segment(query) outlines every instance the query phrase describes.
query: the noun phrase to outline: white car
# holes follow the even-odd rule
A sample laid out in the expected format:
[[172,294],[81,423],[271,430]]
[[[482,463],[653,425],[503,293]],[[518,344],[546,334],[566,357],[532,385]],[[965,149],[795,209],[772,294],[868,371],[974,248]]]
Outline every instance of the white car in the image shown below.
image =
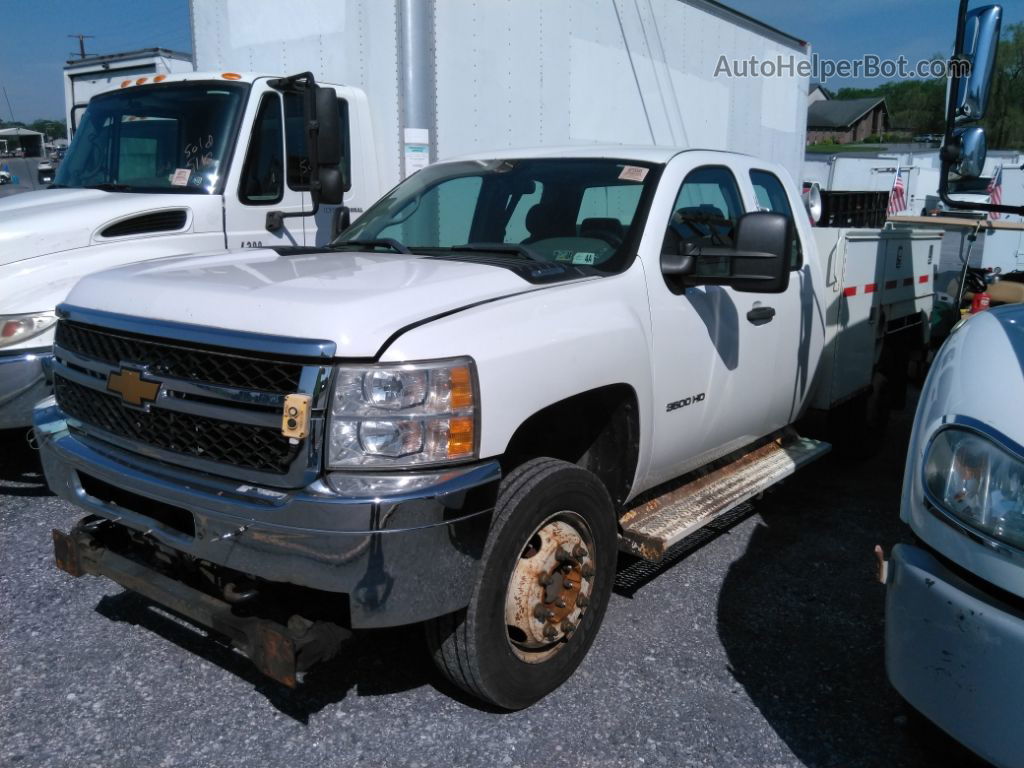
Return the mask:
[[7,184],[12,182],[12,174],[8,170],[4,170],[0,169],[0,185]]
[[916,543],[895,545],[888,564],[886,614],[886,666],[892,686],[917,710],[970,749],[1000,767],[1020,766],[1024,748],[1024,734],[1019,723],[1024,704],[1024,513],[1024,325],[1024,305],[1007,305],[976,315],[955,330],[938,353],[920,397],[908,454],[900,517],[912,530]]

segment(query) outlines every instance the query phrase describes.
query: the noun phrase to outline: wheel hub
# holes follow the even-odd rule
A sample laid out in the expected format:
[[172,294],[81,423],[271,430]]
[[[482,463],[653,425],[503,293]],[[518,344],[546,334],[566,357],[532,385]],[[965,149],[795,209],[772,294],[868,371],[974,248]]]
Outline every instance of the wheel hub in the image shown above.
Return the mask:
[[531,536],[517,561],[510,578],[506,599],[505,612],[510,645],[518,657],[532,663],[543,661],[561,649],[576,629],[589,605],[593,584],[594,567],[592,535],[585,520],[574,512],[561,512],[548,519]]

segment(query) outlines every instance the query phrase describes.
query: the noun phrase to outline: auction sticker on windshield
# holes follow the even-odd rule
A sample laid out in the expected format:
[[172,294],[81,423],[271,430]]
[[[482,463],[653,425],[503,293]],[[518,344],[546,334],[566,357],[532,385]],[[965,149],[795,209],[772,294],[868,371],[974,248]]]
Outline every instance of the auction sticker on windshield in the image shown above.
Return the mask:
[[191,172],[189,168],[180,168],[175,170],[170,182],[173,186],[184,186],[188,183]]
[[620,173],[618,177],[621,180],[639,182],[643,182],[650,169],[644,167],[629,165],[625,165]]

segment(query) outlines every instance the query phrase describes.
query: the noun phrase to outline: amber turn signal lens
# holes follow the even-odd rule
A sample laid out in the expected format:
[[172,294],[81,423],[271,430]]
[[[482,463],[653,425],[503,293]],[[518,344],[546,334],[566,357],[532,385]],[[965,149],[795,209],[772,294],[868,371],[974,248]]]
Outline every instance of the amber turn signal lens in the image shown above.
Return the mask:
[[457,367],[451,369],[451,408],[455,410],[472,407],[473,403],[472,378],[468,367]]
[[449,421],[449,434],[447,452],[448,458],[458,458],[473,455],[475,436],[474,431],[474,420],[470,418],[454,418]]

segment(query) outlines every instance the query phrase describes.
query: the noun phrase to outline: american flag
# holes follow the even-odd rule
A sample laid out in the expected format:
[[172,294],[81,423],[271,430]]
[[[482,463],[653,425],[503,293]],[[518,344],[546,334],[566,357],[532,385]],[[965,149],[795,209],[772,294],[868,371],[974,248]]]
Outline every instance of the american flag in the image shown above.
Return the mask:
[[901,212],[906,209],[907,205],[905,192],[906,188],[901,176],[901,169],[897,166],[893,185],[889,197],[887,212],[887,216],[892,216]]
[[[994,205],[1001,205],[1002,166],[1001,165],[996,174],[990,181],[986,191],[990,199],[990,203]],[[1000,213],[993,211],[989,213],[989,219],[996,219],[1000,218]]]

